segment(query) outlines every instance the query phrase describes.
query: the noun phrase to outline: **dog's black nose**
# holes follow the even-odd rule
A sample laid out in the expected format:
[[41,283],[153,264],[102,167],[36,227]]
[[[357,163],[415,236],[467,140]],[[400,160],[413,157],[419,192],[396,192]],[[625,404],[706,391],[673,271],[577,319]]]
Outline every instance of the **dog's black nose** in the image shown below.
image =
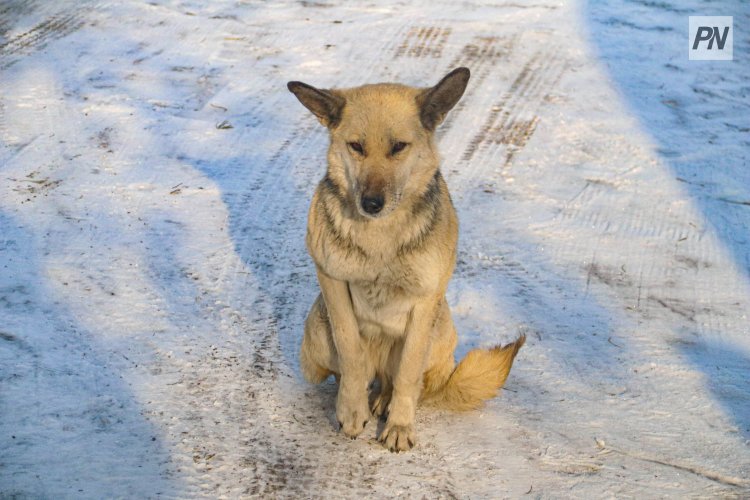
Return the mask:
[[364,211],[369,214],[373,215],[379,213],[382,209],[384,205],[384,200],[383,196],[377,196],[371,197],[363,196],[361,201],[361,205]]

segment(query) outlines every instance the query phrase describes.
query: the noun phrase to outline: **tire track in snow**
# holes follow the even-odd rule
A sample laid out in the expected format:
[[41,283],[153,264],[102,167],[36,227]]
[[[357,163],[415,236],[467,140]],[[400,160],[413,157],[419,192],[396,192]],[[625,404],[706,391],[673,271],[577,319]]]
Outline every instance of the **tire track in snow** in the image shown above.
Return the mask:
[[4,69],[11,65],[24,56],[41,49],[50,42],[63,37],[81,28],[84,24],[85,11],[81,9],[68,13],[55,14],[48,17],[28,30],[14,36],[0,44],[0,68]]
[[[584,270],[591,280],[617,290],[628,305],[628,310],[651,322],[663,317],[665,312],[677,323],[708,337],[728,327],[717,328],[718,324],[725,323],[724,317],[741,316],[741,309],[723,298],[729,291],[712,283],[699,294],[694,285],[701,277],[719,272],[715,267],[720,259],[721,248],[711,236],[710,231],[695,214],[688,214],[683,206],[676,207],[673,201],[677,196],[662,196],[646,211],[642,208],[630,209],[623,213],[613,212],[611,206],[628,203],[628,198],[648,187],[639,185],[638,179],[614,178],[614,180],[588,179],[580,193],[564,207],[556,220],[567,226],[573,226],[599,240],[605,239],[608,234],[626,233],[633,246],[631,264],[636,263],[636,268],[620,269],[620,264],[592,260]],[[672,251],[658,250],[664,242],[672,242]],[[731,282],[731,276],[717,277],[714,283]],[[626,151],[617,151],[618,156],[627,158]],[[663,214],[655,218],[654,213]]]
[[438,25],[428,25],[424,26],[411,26],[404,36],[401,42],[395,50],[394,59],[405,57],[408,58],[431,58],[438,59],[443,56],[443,51],[452,31],[451,27],[442,27]]
[[445,73],[462,66],[469,67],[472,76],[469,85],[461,99],[448,115],[437,131],[437,137],[439,141],[446,135],[468,106],[472,105],[476,94],[484,92],[484,82],[492,73],[498,64],[509,60],[518,39],[516,34],[508,36],[475,36],[462,47],[459,54],[455,56],[447,66],[444,72]]
[[519,74],[499,101],[491,108],[484,124],[468,145],[461,160],[468,163],[477,154],[483,154],[485,159],[491,160],[498,154],[505,154],[501,167],[507,167],[519,151],[523,149],[533,134],[539,120],[538,111],[546,98],[559,81],[568,65],[558,51],[536,53],[523,67]]
[[19,19],[28,14],[34,11],[38,8],[36,0],[22,0],[20,1],[10,1],[6,2],[0,6],[0,36],[4,41],[8,33],[14,26]]
[[507,62],[518,40],[518,36],[514,34],[509,36],[474,36],[470,42],[465,44],[460,50],[460,54],[453,58],[445,70],[449,71],[454,68],[462,66],[470,67],[472,71],[472,85],[468,90],[479,88],[495,66],[501,62]]

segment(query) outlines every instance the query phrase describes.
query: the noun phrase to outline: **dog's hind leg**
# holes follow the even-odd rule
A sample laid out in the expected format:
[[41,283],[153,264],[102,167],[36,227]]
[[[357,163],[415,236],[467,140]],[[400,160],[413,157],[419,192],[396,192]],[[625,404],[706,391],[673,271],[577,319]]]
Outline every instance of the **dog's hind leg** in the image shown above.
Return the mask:
[[338,381],[340,375],[337,352],[333,340],[331,329],[325,304],[321,295],[318,295],[306,319],[300,354],[300,363],[302,372],[306,380],[312,383],[321,383],[331,375],[335,375]]
[[391,399],[393,387],[390,379],[384,375],[378,377],[380,389],[378,393],[373,400],[371,404],[371,410],[373,414],[378,417],[383,417],[386,415],[387,409]]
[[440,392],[450,377],[455,368],[454,353],[458,339],[447,302],[443,300],[436,322],[430,354],[424,376],[422,396],[423,400],[429,401],[433,395]]

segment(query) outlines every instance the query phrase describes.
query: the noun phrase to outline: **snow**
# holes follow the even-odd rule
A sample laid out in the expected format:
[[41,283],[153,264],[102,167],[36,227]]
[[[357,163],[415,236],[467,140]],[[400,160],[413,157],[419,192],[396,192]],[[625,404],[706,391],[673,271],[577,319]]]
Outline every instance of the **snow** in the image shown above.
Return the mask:
[[[742,497],[750,495],[750,224],[748,6],[738,3],[709,11],[698,0],[577,2],[330,2],[42,2],[14,0],[0,8],[0,496],[13,498],[314,497]],[[302,381],[296,358],[304,319],[318,287],[303,241],[309,198],[324,169],[326,133],[284,87],[288,80],[343,87],[382,80],[427,86],[460,64],[474,73],[467,93],[439,132],[444,170],[461,222],[458,268],[447,293],[461,337],[457,354],[528,334],[503,394],[480,411],[459,415],[422,408],[418,414],[419,445],[409,454],[390,454],[377,443],[375,421],[353,442],[335,432],[333,381],[315,388]],[[685,53],[688,15],[734,15],[734,62],[692,62]]]

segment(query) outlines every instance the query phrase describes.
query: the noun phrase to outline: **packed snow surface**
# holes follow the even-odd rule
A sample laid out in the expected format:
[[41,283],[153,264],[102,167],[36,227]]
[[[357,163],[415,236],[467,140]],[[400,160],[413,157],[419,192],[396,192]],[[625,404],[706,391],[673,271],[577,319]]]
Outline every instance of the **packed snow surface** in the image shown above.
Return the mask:
[[[168,0],[137,2],[7,0],[0,5],[0,498],[306,497],[617,498],[750,497],[750,254],[750,5],[740,2],[614,0],[588,3],[555,1],[263,2]],[[474,347],[505,343],[524,331],[528,337],[502,394],[482,410],[461,415],[422,408],[418,413],[419,445],[410,453],[390,454],[376,440],[376,421],[354,442],[336,433],[334,382],[309,386],[298,373],[297,350],[307,309],[318,292],[314,269],[303,244],[311,192],[325,170],[326,132],[285,88],[289,79],[332,88],[387,80],[428,87],[457,65],[472,68],[470,88],[438,132],[443,168],[461,223],[458,264],[447,294],[459,331],[458,357]],[[687,56],[688,15],[733,15],[734,62],[691,62]]]

